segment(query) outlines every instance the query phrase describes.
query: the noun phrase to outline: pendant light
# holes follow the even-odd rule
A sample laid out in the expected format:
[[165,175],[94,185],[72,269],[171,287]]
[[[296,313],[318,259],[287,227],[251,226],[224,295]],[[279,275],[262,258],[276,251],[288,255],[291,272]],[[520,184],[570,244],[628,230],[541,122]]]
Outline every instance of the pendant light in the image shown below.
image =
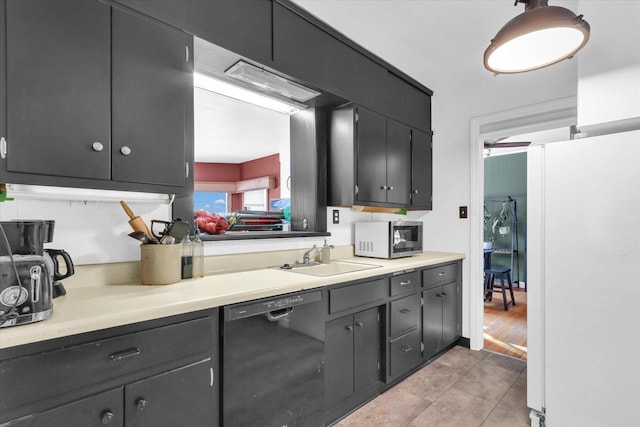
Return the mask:
[[516,0],[515,6],[518,2],[526,4],[525,12],[515,17],[501,28],[484,53],[484,65],[486,69],[496,74],[519,73],[543,68],[574,56],[589,40],[590,25],[582,19],[582,15],[577,16],[571,11],[562,7],[548,6],[548,0]]

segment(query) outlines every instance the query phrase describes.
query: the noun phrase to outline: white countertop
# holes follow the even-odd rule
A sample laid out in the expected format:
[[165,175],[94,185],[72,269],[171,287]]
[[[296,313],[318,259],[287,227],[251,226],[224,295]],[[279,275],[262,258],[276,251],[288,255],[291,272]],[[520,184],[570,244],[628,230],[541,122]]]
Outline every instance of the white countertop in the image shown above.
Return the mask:
[[170,285],[146,286],[136,283],[75,288],[67,289],[67,295],[54,299],[54,309],[52,317],[40,322],[0,329],[0,349],[149,320],[298,291],[317,288],[344,282],[378,276],[404,270],[454,261],[464,258],[463,254],[438,252],[426,252],[421,255],[392,260],[378,259],[348,258],[339,260],[376,265],[381,267],[323,277],[318,277],[270,268],[208,276],[203,278],[186,280]]

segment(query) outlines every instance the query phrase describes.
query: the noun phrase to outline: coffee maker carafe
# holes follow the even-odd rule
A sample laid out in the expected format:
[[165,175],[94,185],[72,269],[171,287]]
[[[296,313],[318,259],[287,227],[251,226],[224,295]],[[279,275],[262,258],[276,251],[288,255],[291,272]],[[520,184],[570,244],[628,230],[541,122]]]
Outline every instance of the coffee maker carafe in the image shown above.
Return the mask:
[[49,318],[53,312],[52,299],[66,292],[59,281],[74,274],[73,262],[66,251],[54,249],[44,249],[44,244],[52,241],[55,222],[51,220],[35,220],[31,221],[10,221],[0,222],[0,327],[31,323]]

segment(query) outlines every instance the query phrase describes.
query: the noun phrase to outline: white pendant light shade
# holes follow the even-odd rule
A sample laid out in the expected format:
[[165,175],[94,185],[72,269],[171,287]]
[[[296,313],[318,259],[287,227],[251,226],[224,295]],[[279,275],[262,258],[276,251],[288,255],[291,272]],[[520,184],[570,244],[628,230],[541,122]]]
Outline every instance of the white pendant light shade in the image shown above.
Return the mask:
[[588,41],[590,29],[589,24],[569,10],[561,7],[548,6],[531,0],[527,10],[510,21],[499,31],[484,54],[484,65],[488,70],[497,74],[518,73],[539,69],[556,63],[575,55]]

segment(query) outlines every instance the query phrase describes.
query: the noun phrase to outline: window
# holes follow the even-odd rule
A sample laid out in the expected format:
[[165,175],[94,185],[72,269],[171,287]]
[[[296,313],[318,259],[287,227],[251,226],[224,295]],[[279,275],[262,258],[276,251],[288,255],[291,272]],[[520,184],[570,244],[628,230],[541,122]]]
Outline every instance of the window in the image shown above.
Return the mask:
[[200,192],[196,191],[194,194],[194,209],[197,210],[202,209],[212,213],[216,213],[220,215],[225,215],[228,211],[228,193],[224,192]]

